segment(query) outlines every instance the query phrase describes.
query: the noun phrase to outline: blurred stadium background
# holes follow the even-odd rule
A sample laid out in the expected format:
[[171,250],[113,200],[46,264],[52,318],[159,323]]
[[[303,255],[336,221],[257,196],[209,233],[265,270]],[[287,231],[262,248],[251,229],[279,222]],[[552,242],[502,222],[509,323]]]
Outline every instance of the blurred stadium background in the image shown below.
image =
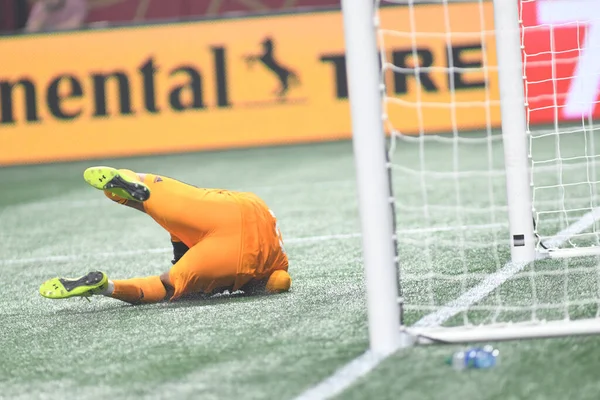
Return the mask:
[[[339,2],[332,0],[207,0],[200,1],[192,0],[173,0],[168,2],[160,0],[90,0],[86,2],[89,10],[85,19],[85,24],[107,22],[111,25],[176,21],[188,19],[211,18],[222,16],[242,16],[260,13],[295,12],[318,9],[339,8]],[[17,31],[24,28],[30,12],[35,0],[1,0],[0,5],[2,12],[0,16],[0,31],[9,33]]]
[[[56,8],[85,4],[84,14],[48,15],[43,9],[32,23],[34,1],[0,0],[0,279],[3,299],[0,303],[0,399],[66,398],[291,399],[323,381],[368,348],[367,320],[345,64],[341,11],[336,0],[46,0]],[[388,7],[381,17],[392,29],[407,29],[412,17],[423,32],[443,32],[445,17],[471,35],[418,38],[419,61],[433,67],[419,88],[415,81],[410,37],[389,38],[389,59],[401,69],[389,75],[388,97],[416,103],[424,114],[389,113],[396,136],[394,190],[398,198],[399,226],[406,276],[405,295],[414,302],[406,316],[410,324],[459,295],[506,262],[506,205],[503,176],[484,177],[479,184],[456,178],[478,169],[502,170],[497,79],[492,37],[477,34],[493,29],[490,1],[461,2],[453,7],[446,2]],[[132,307],[106,299],[51,302],[37,295],[39,283],[55,275],[75,276],[92,269],[102,269],[115,279],[160,273],[171,260],[168,235],[145,216],[111,203],[86,185],[81,176],[84,168],[98,164],[168,175],[199,186],[253,191],[266,200],[278,216],[289,253],[292,292],[270,297],[218,296],[207,301]],[[416,348],[399,352],[338,396],[345,399],[532,399],[597,398],[598,338],[590,338],[506,342],[501,346],[502,364],[493,370],[457,373],[443,363],[458,346]],[[570,265],[579,275],[551,274],[538,287],[537,298],[552,316],[595,314],[589,304],[570,311],[566,296],[576,302],[596,298],[596,258]],[[481,312],[468,316],[475,320],[530,318],[529,270],[493,293]],[[430,226],[423,229],[421,175],[402,175],[422,162],[423,143],[427,143],[427,166],[434,177]],[[546,92],[558,89],[544,83],[532,86],[532,124],[556,123]],[[530,65],[529,78],[541,82],[551,68],[563,95],[575,64],[538,62]],[[453,146],[402,139],[402,133],[448,133],[480,140]],[[451,206],[492,211],[463,218],[442,208],[458,190],[465,203]],[[562,145],[564,154],[580,155],[578,146],[597,135],[593,126],[577,139]],[[541,160],[553,159],[556,150],[551,139],[541,133],[536,155]],[[559,37],[576,52],[584,27],[578,26]],[[447,225],[496,226],[495,231],[471,231],[459,237]],[[432,285],[431,274],[450,276],[459,269],[467,273],[460,288],[452,277]],[[573,181],[578,181],[589,165],[578,165],[569,170]],[[426,104],[483,104],[458,110]],[[549,38],[531,36],[530,45],[544,47]],[[457,239],[474,248],[456,255]],[[551,236],[564,221],[544,226]],[[573,194],[574,208],[579,204],[586,193]],[[556,192],[543,204],[556,208]],[[562,271],[562,266],[549,263],[538,267]],[[425,263],[423,245],[435,251]],[[508,315],[489,312],[502,305]],[[460,85],[449,87],[449,72]],[[525,23],[538,24],[533,11]],[[67,21],[69,29],[51,27]],[[442,173],[455,172],[453,180]]]

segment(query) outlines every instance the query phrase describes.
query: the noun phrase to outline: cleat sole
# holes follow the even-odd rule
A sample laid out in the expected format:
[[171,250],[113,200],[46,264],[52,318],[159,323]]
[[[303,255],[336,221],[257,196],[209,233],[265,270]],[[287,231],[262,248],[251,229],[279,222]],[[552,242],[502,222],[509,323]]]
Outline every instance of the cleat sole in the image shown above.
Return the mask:
[[67,279],[61,278],[59,280],[62,285],[67,292],[71,292],[74,288],[80,287],[84,285],[86,286],[97,285],[103,280],[104,276],[102,272],[97,271],[93,271],[82,277],[78,279],[74,280]]
[[43,283],[40,287],[39,293],[45,297],[53,299],[62,299],[77,296],[87,297],[98,293],[105,288],[108,280],[106,274],[98,271],[93,271],[84,276],[76,279],[54,278]]
[[130,181],[120,174],[118,170],[110,167],[90,167],[84,171],[84,178],[86,182],[95,188],[108,191],[125,199],[143,202],[149,199],[150,195],[150,190],[145,184],[134,181]]

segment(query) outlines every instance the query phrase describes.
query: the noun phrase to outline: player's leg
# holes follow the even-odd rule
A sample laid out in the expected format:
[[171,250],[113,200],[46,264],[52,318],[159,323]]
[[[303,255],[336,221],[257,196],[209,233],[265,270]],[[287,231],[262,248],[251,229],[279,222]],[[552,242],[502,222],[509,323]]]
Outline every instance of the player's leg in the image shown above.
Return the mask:
[[171,178],[152,174],[145,174],[143,182],[148,186],[152,194],[148,200],[143,203],[144,211],[164,228],[174,236],[190,247],[217,231],[221,234],[235,234],[241,225],[241,212],[238,204],[230,192],[196,187]]
[[200,293],[210,293],[218,289],[232,288],[236,285],[238,265],[240,258],[240,235],[225,235],[216,237],[209,237],[189,249],[174,265],[170,271],[159,276],[110,281],[103,290],[96,290],[94,294],[101,294],[133,304],[140,304],[160,302],[167,298],[174,300],[186,295]]
[[249,278],[239,284],[237,271],[240,262],[241,242],[241,235],[224,235],[208,237],[191,248],[176,262],[168,273],[161,276],[110,281],[104,272],[94,271],[78,279],[55,278],[43,283],[40,288],[40,294],[45,297],[53,299],[60,299],[78,296],[87,297],[94,295],[104,295],[133,304],[153,303],[162,301],[172,293],[171,299],[175,300],[185,295],[196,293],[210,293],[217,289],[238,287],[247,282]]
[[132,304],[143,304],[160,302],[169,298],[175,300],[184,295],[195,293],[209,293],[219,289],[235,289],[240,288],[248,294],[269,293],[269,294],[286,292],[290,289],[291,279],[286,266],[273,270],[262,279],[256,279],[250,276],[238,274],[238,265],[240,261],[240,237],[227,236],[223,237],[209,238],[193,247],[183,255],[170,271],[160,276],[154,276],[110,281],[105,273],[97,271],[90,272],[82,277],[73,279],[63,278],[53,278],[43,283],[38,291],[42,296],[53,299],[61,299],[73,297],[89,297],[93,295],[105,295]]
[[54,278],[47,281],[42,284],[39,291],[42,296],[52,299],[61,299],[73,297],[89,297],[95,295],[102,295],[107,296],[133,304],[154,303],[162,301],[169,297],[172,292],[172,288],[165,286],[159,276],[153,276],[141,278],[135,278],[123,280],[109,280],[105,273],[98,271],[93,271],[81,277],[73,279],[65,278]]
[[[108,167],[93,167],[87,169],[83,177],[94,187],[105,191],[108,197],[123,204],[137,208],[145,212],[164,228],[187,245],[191,246],[208,233],[223,227],[239,227],[241,217],[239,207],[230,192],[197,188],[174,179],[157,175],[137,173],[127,170],[118,170]],[[111,178],[108,185],[103,177]],[[147,192],[148,196],[142,201],[137,200],[144,197]]]
[[240,278],[237,274],[240,261],[241,245],[241,238],[239,234],[215,235],[206,238],[189,249],[171,269],[168,274],[161,276],[166,287],[172,287],[174,292],[172,297],[173,301],[188,294],[209,293],[219,289],[230,289],[236,286]]
[[90,167],[85,170],[83,176],[87,183],[96,188],[104,191],[111,200],[124,204],[128,201],[143,202],[147,200],[150,196],[150,190],[143,182],[143,176],[139,175],[132,171],[123,169],[119,170],[111,167],[98,166],[100,167]]
[[79,296],[86,297],[101,293],[107,289],[109,285],[109,280],[105,273],[98,271],[93,271],[79,278],[53,278],[43,283],[39,289],[39,293],[46,298],[55,299],[60,299]]

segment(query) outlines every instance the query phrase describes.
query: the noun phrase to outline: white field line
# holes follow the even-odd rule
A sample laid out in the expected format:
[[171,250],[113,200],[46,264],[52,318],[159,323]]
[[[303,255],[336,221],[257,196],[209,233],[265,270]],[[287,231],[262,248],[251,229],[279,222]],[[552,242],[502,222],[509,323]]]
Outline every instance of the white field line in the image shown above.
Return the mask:
[[171,248],[155,248],[153,249],[144,249],[121,251],[109,252],[87,253],[67,255],[44,256],[27,258],[20,258],[0,260],[0,265],[26,264],[41,263],[54,263],[67,262],[95,258],[106,258],[157,253],[166,253],[174,250]]
[[[508,227],[508,222],[501,222],[497,223],[489,224],[465,225],[459,227],[455,226],[436,226],[416,228],[399,229],[397,232],[398,235],[407,235],[433,233],[460,231],[488,230]],[[286,239],[284,238],[285,243],[293,243],[312,242],[324,240],[338,239],[342,239],[360,237],[361,233],[349,233],[345,234],[336,234]],[[30,227],[23,227],[18,231],[12,228],[11,231],[6,233],[0,232],[0,237],[9,237],[19,235],[30,237],[35,234],[40,234],[47,235],[48,229],[43,227],[38,229],[34,229]],[[547,219],[546,222],[560,222],[560,219]]]
[[342,392],[348,386],[347,382],[351,383],[373,370],[386,357],[378,354],[367,351],[344,366],[336,371],[335,375],[332,375],[315,386],[300,394],[295,400],[311,400],[326,399]]
[[[54,255],[24,258],[0,259],[0,265],[23,264],[46,262],[66,262],[97,257],[110,257],[136,255],[154,253],[164,253],[171,252],[172,248],[168,248],[141,249],[122,251],[108,252],[88,253],[68,255]],[[349,233],[347,234],[339,234],[323,235],[285,239],[284,240],[285,245],[303,244],[306,243],[357,238],[361,237],[361,233]],[[404,235],[409,234],[428,233],[443,232],[453,230],[445,226],[438,227],[416,228],[413,229],[399,230],[397,234]],[[507,224],[490,224],[488,225],[482,225],[464,226],[464,230],[489,229],[507,226]]]
[[[487,277],[484,281],[453,301],[437,311],[426,316],[417,322],[414,326],[427,327],[434,327],[442,324],[450,318],[466,309],[473,304],[481,300],[508,279],[522,270],[528,264],[520,264],[509,262],[499,271]],[[360,378],[370,372],[387,357],[368,351],[339,369],[332,375],[299,395],[295,400],[318,399],[326,399],[341,393]],[[62,262],[75,260],[88,257],[112,257],[122,255],[129,255],[170,252],[172,248],[159,248],[157,249],[144,249],[121,252],[92,253],[81,255],[50,256],[25,259],[18,259],[0,260],[0,265],[42,262]],[[600,210],[596,209],[587,213],[579,220],[549,239],[545,243],[559,246],[590,226],[600,217]],[[361,237],[360,233],[325,235],[300,238],[292,238],[285,241],[289,244],[356,238]],[[409,230],[414,231],[433,232],[436,228],[426,228],[422,230]],[[440,232],[447,229],[439,228]]]
[[[475,225],[453,226],[448,225],[400,229],[396,231],[399,236],[407,236],[415,234],[434,233],[459,231],[491,230],[501,228],[508,228],[508,221],[503,222],[489,223]],[[317,236],[289,239],[285,240],[286,242],[295,243],[309,242],[325,240],[360,237],[361,233],[349,233],[347,234],[340,234]],[[47,234],[47,228],[43,228],[36,229],[33,227],[28,226],[23,228],[19,231],[12,227],[10,232],[4,233],[0,231],[0,237],[9,237],[17,235],[23,235],[30,237],[35,234]],[[544,223],[562,223],[564,218],[545,218]],[[411,242],[411,238],[398,238],[400,242]],[[546,244],[552,247],[553,243],[545,241]],[[504,241],[509,242],[508,236]],[[435,243],[440,243],[438,238]],[[0,218],[3,212],[0,211]],[[597,209],[595,213],[600,213]]]
[[[458,298],[452,301],[437,311],[427,315],[417,322],[414,326],[421,327],[437,327],[460,312],[465,311],[468,307],[481,300],[512,276],[521,271],[528,264],[507,262],[504,267],[495,273],[490,275],[482,282]],[[368,351],[366,353],[337,370],[334,374],[300,394],[295,400],[315,400],[328,399],[341,393],[362,377],[374,369],[387,357],[383,356],[376,357]],[[594,223],[596,219],[600,217],[600,211],[593,210],[574,223],[547,240],[547,242],[559,246]]]
[[312,242],[316,242],[334,240],[340,240],[344,239],[357,238],[361,237],[361,233],[352,233],[348,234],[337,234],[325,235],[306,237],[284,239],[284,246],[287,244],[294,244]]
[[[21,204],[16,204],[7,206],[2,209],[12,212],[16,210],[28,212],[53,210],[57,208],[63,209],[78,208],[83,208],[91,206],[106,205],[111,205],[105,198],[92,197],[88,198],[82,195],[80,200],[73,200],[72,197],[78,196],[73,194],[71,197],[50,199]],[[466,212],[479,213],[483,213],[495,211],[504,212],[508,209],[506,205],[498,205],[492,208],[479,207],[478,205],[474,205],[467,207],[446,206],[433,204],[428,206],[439,211],[449,210],[451,211],[462,210]],[[310,187],[322,186],[343,185],[351,183],[353,181],[337,180],[338,181],[320,182],[311,184]],[[399,201],[397,204],[398,210],[413,211],[422,211],[423,206],[412,206],[406,205]],[[285,185],[279,186],[265,186],[253,188],[249,191],[257,192],[264,191],[275,190],[282,187],[288,187]],[[554,200],[540,200],[536,202],[536,206],[555,206],[558,202]],[[575,197],[568,200],[574,204],[578,202],[589,204],[589,197]]]
[[[54,255],[26,258],[0,259],[0,265],[24,264],[35,263],[66,262],[74,261],[84,259],[126,256],[157,253],[168,253],[173,251],[171,246],[166,248],[140,249],[123,251],[86,253],[67,255]],[[361,233],[353,233],[349,234],[339,234],[325,235],[306,237],[292,238],[285,240],[285,244],[298,244],[314,242],[319,242],[333,240],[341,240],[361,237]]]
[[[507,280],[524,269],[529,263],[519,263],[507,262],[505,266],[496,272],[490,275],[479,284],[466,292],[437,311],[427,315],[416,322],[413,326],[418,327],[435,327],[439,326],[457,314],[466,310],[472,305],[480,301],[501,285]],[[595,209],[584,215],[577,221],[544,242],[547,245],[551,244],[554,248],[563,244],[571,238],[589,227],[600,217],[600,209]]]
[[552,237],[544,241],[544,245],[549,248],[554,248],[559,247],[566,242],[571,238],[594,224],[600,217],[600,208],[597,208],[583,215],[580,219],[569,226]]
[[[20,204],[7,205],[4,209],[12,210],[16,209],[26,211],[45,211],[54,209],[57,207],[64,208],[81,208],[98,205],[111,204],[100,192],[100,197],[94,196],[92,199],[88,193],[81,195],[78,193],[71,193],[69,197],[60,197]],[[301,188],[306,189],[306,187],[312,188],[351,185],[355,183],[353,180],[341,180],[323,181],[299,184],[267,185],[243,188],[238,189],[241,191],[264,192],[283,190],[288,190],[296,188]],[[78,196],[82,198],[79,200],[72,199]]]
[[[125,256],[158,253],[169,253],[173,248],[168,248],[161,248],[141,249],[111,252],[87,253],[67,255],[54,255],[25,258],[0,259],[0,265],[24,264],[46,262],[44,263],[57,262],[67,262],[98,257]],[[402,229],[397,231],[398,239],[400,243],[409,243],[413,245],[423,245],[422,240],[412,239],[407,235],[434,233],[453,231],[486,230],[508,227],[508,222],[500,222],[502,223],[471,225],[460,227],[438,226],[419,228],[414,228]],[[551,247],[558,247],[577,233],[582,231],[593,224],[596,219],[600,219],[600,209],[596,209],[585,215],[571,226],[576,228],[579,231],[563,239],[563,232],[569,232],[565,229],[553,237],[543,242]],[[346,234],[340,234],[322,235],[284,239],[285,244],[289,245],[357,238],[361,237],[361,233],[348,233]],[[474,242],[470,246],[485,248],[489,247],[488,245]],[[436,245],[442,245],[446,243],[439,239],[435,239]],[[559,219],[549,219],[548,222],[559,222]],[[451,241],[446,245],[454,245],[455,243]],[[31,229],[27,232],[31,235]],[[0,231],[0,237],[4,236]]]

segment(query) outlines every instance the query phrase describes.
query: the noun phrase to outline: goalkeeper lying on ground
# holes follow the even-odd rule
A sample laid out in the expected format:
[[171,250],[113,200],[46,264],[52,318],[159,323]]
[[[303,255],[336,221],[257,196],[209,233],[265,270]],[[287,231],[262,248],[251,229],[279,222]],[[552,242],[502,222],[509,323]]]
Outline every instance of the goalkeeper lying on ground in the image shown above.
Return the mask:
[[254,194],[199,188],[166,177],[150,174],[138,174],[128,170],[118,170],[108,167],[91,167],[84,172],[84,179],[92,186],[103,191],[112,200],[146,213],[170,233],[174,252],[173,265],[170,270],[159,276],[121,280],[109,280],[106,273],[95,271],[77,279],[53,278],[42,284],[39,291],[42,296],[53,299],[59,299],[77,296],[105,295],[133,304],[161,302],[166,299],[175,300],[187,295],[202,293],[209,294],[227,290],[234,291],[278,293],[290,290],[291,279],[288,273],[288,260],[282,245],[281,235],[276,225],[276,219],[265,203]]

